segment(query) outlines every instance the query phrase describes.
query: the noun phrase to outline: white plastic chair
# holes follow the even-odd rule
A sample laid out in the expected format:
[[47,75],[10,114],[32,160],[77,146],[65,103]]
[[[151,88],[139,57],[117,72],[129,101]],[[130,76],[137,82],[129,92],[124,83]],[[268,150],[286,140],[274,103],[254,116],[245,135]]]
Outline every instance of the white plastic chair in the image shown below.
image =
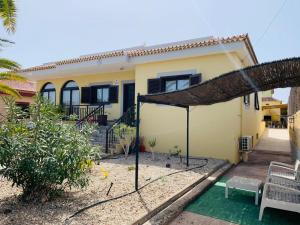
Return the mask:
[[300,190],[296,189],[297,188],[284,186],[278,184],[267,182],[266,182],[264,186],[259,216],[259,221],[263,220],[262,219],[263,213],[265,208],[268,207],[300,213]]
[[300,170],[300,160],[296,160],[295,164],[293,165],[280,162],[271,161],[268,171],[268,177],[271,176],[283,177],[288,179],[295,180],[299,180]]

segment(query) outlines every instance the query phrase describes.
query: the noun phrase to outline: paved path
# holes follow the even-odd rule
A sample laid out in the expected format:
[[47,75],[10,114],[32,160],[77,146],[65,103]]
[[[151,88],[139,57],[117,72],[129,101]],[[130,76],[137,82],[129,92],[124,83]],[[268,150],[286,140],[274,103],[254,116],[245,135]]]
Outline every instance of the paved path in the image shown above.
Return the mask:
[[[264,182],[267,174],[268,167],[271,161],[278,161],[288,163],[292,163],[291,158],[291,152],[288,133],[288,129],[266,129],[261,139],[253,152],[250,153],[248,162],[242,162],[230,170],[230,171],[225,175],[229,177],[236,176],[240,176],[259,179]],[[211,224],[214,225],[232,225],[232,223],[216,219],[198,214],[190,212],[184,211],[175,219],[168,225],[196,225],[200,224],[207,225]]]
[[281,129],[267,128],[261,138],[259,142],[255,148],[257,150],[280,152],[280,153],[284,152],[290,154],[291,151],[290,146],[289,136],[288,129]]
[[201,215],[190,212],[184,211],[173,221],[168,225],[233,225],[233,223],[228,222]]

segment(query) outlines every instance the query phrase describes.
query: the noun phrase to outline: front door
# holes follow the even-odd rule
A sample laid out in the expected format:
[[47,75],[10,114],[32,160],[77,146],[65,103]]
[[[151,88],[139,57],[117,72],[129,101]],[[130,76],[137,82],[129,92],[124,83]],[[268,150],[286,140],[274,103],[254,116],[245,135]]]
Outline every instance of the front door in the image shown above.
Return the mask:
[[123,89],[123,113],[127,111],[130,107],[134,106],[135,102],[135,83],[130,83],[128,84],[124,84]]

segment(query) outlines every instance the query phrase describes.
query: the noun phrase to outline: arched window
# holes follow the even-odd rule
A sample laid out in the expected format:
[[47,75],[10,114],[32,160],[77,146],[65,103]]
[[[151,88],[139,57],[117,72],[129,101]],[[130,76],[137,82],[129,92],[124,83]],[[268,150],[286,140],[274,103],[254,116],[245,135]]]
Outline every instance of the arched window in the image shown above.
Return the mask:
[[79,88],[75,81],[69,81],[63,86],[62,91],[61,99],[62,105],[79,105],[80,103]]
[[41,94],[44,99],[48,100],[53,103],[55,104],[56,97],[56,93],[55,86],[51,83],[46,83],[43,87],[41,91]]

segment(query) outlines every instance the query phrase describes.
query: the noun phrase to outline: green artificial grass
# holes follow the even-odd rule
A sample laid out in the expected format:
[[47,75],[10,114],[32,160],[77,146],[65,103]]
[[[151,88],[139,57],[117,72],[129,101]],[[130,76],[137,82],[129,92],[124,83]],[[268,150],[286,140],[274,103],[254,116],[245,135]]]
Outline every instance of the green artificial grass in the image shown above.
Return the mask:
[[225,198],[225,186],[226,178],[222,178],[219,182],[216,183],[203,194],[199,196],[196,200],[186,207],[185,211],[187,211],[206,216],[238,224],[245,225],[300,225],[300,214],[286,211],[268,208],[265,209],[262,221],[260,222],[258,219],[260,207],[255,205],[255,193],[242,190],[234,190],[230,189],[228,199]]

